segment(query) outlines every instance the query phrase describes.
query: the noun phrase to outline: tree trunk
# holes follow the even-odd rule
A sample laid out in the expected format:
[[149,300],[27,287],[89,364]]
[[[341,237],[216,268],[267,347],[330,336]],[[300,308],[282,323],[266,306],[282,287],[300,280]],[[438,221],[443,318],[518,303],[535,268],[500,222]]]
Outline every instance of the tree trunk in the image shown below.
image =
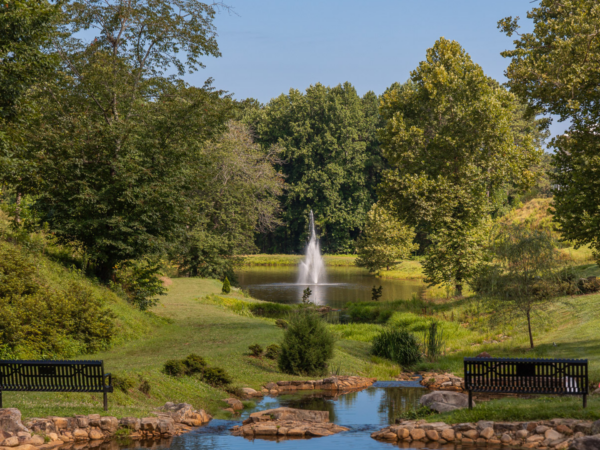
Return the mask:
[[532,349],[534,348],[534,344],[532,335],[531,320],[530,314],[530,310],[528,308],[527,312],[528,330],[530,342],[530,348]]
[[463,291],[463,286],[461,282],[457,281],[455,285],[456,295],[456,296],[461,297],[462,297]]

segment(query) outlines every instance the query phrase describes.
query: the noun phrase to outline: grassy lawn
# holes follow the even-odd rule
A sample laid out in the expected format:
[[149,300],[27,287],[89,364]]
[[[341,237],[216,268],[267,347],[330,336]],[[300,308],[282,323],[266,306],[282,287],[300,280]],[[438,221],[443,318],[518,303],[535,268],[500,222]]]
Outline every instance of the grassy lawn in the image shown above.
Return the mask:
[[[209,294],[219,294],[222,286],[219,281],[193,278],[174,279],[167,295],[161,298],[161,303],[153,312],[166,320],[156,320],[154,330],[136,340],[127,342],[107,352],[83,356],[77,359],[103,359],[107,372],[133,377],[140,382],[145,379],[150,383],[151,391],[148,397],[135,388],[126,393],[117,390],[109,396],[109,413],[103,413],[102,394],[59,393],[25,393],[7,392],[3,394],[5,407],[18,407],[25,417],[40,417],[52,415],[68,416],[95,413],[120,417],[131,416],[143,417],[167,401],[187,402],[223,418],[228,415],[220,409],[225,406],[220,401],[230,396],[227,392],[209,386],[192,377],[173,378],[161,372],[164,362],[170,359],[183,358],[192,353],[204,356],[210,365],[224,368],[234,379],[234,386],[260,388],[262,384],[272,381],[302,379],[280,373],[274,361],[249,357],[248,346],[257,343],[264,346],[281,341],[283,331],[274,325],[274,320],[241,316],[224,307],[198,299]],[[400,371],[399,367],[385,360],[372,359],[369,354],[369,343],[340,341],[330,368],[341,374],[361,374],[389,379]],[[244,299],[237,290],[224,297]]]
[[[266,254],[257,254],[244,256],[244,262],[243,266],[247,267],[256,266],[296,266],[304,259],[304,255]],[[354,260],[356,259],[356,255],[322,255],[326,266],[354,266]]]

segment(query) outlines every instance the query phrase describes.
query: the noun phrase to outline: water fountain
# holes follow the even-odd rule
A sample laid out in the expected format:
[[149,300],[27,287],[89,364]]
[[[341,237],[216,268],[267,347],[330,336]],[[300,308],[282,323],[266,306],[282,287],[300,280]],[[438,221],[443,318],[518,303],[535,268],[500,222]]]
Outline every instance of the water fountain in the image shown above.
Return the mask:
[[325,282],[325,269],[324,262],[321,255],[319,243],[316,232],[314,221],[314,215],[311,209],[309,217],[309,225],[310,239],[306,251],[305,259],[300,264],[299,271],[298,284],[307,285],[316,285]]

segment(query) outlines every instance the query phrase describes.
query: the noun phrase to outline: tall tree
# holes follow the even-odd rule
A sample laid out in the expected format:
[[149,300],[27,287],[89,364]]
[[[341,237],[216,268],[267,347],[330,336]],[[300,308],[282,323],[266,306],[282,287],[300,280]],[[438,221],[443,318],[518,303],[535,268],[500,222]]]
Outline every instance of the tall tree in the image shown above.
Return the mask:
[[[166,72],[174,69],[178,75],[200,68],[202,55],[219,56],[213,23],[215,7],[193,0],[135,0],[131,2],[87,0],[64,2],[65,36],[55,41],[55,50],[62,58],[62,69],[51,83],[47,83],[38,90],[39,110],[30,118],[31,127],[26,144],[17,149],[23,169],[19,188],[38,195],[37,209],[59,240],[81,245],[94,261],[97,275],[105,280],[112,277],[116,263],[162,250],[166,242],[181,237],[191,220],[187,194],[194,188],[194,168],[203,143],[223,130],[232,104],[207,85],[203,88],[190,88]],[[97,36],[86,42],[79,31],[92,30]]]
[[381,198],[398,214],[398,218],[425,235],[429,244],[424,270],[430,283],[454,283],[458,294],[476,266],[481,254],[483,234],[498,192],[509,182],[522,188],[529,186],[536,178],[529,168],[540,159],[541,150],[535,148],[531,134],[519,132],[513,125],[515,109],[519,106],[516,98],[484,74],[482,70],[456,42],[441,38],[427,52],[427,58],[412,72],[409,82],[384,94],[381,109],[385,124],[381,134],[382,148],[391,168],[385,175]]
[[379,118],[375,107],[378,97],[368,92],[362,99],[348,82],[332,88],[317,84],[308,88],[304,94],[297,90],[290,90],[289,94],[277,97],[255,113],[249,120],[255,130],[258,142],[267,146],[279,144],[283,150],[282,157],[286,161],[280,167],[285,176],[288,188],[282,198],[282,216],[285,226],[276,230],[270,250],[275,251],[293,252],[301,249],[307,232],[308,213],[312,209],[321,232],[321,245],[324,250],[330,252],[347,252],[353,249],[355,239],[362,228],[368,211],[374,202],[374,186],[378,179],[383,162],[376,137],[376,128]]
[[[600,263],[600,212],[597,207],[600,201],[600,138],[598,127],[600,119],[600,5],[596,0],[573,0],[567,1],[543,0],[527,14],[533,21],[533,31],[519,36],[515,42],[515,49],[503,52],[503,56],[512,59],[506,72],[511,90],[529,102],[530,111],[557,115],[560,121],[571,120],[571,125],[566,133],[553,139],[551,145],[556,148],[551,175],[554,186],[554,217],[562,232],[564,238],[572,241],[577,245],[589,245],[595,250],[596,258]],[[507,17],[499,22],[499,27],[510,37],[519,29],[518,18]]]

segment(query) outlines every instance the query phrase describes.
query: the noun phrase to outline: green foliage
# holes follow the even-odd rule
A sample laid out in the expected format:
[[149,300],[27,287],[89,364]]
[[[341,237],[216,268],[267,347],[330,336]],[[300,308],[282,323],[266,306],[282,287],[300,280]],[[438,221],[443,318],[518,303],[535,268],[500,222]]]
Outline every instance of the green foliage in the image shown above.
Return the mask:
[[529,337],[530,347],[534,347],[531,316],[534,311],[547,307],[549,302],[560,294],[556,271],[560,263],[560,256],[557,250],[555,241],[549,233],[529,228],[522,224],[505,226],[500,229],[494,238],[491,248],[493,258],[491,262],[481,267],[475,285],[479,293],[497,304],[496,309],[498,318],[504,314],[516,313],[526,316]]
[[275,323],[277,327],[284,329],[287,329],[289,325],[288,321],[281,319],[277,319]]
[[347,313],[352,323],[385,323],[393,315],[393,309],[386,309],[374,306],[357,303],[349,303],[347,306]]
[[306,305],[311,304],[310,297],[312,294],[312,292],[310,288],[308,286],[307,288],[303,290],[302,300],[301,298],[301,300],[303,305]]
[[233,380],[229,374],[222,368],[218,367],[209,367],[204,370],[202,377],[203,381],[210,385],[214,387],[222,387],[231,384]]
[[308,309],[299,311],[291,316],[288,327],[285,332],[278,360],[278,368],[285,373],[299,375],[320,375],[325,372],[327,361],[333,357],[335,339],[325,323],[316,313]]
[[136,386],[136,379],[132,377],[125,374],[118,375],[114,374],[112,376],[112,383],[115,388],[120,390],[125,393],[132,389]]
[[110,344],[115,333],[114,320],[115,316],[106,306],[103,300],[95,296],[91,288],[74,280],[67,280],[59,287],[54,287],[41,271],[36,259],[31,255],[15,246],[0,241],[0,338],[7,351],[16,355],[23,359],[70,357],[107,348]]
[[435,361],[437,357],[442,355],[444,351],[446,342],[444,334],[440,324],[437,321],[433,320],[423,335],[423,347],[425,355],[430,361]]
[[367,212],[376,199],[375,190],[385,164],[378,146],[376,128],[379,121],[377,110],[378,97],[370,91],[361,98],[349,82],[331,88],[318,83],[307,89],[305,93],[293,89],[287,94],[273,99],[262,109],[257,109],[245,119],[256,131],[257,141],[265,147],[277,144],[282,148],[282,157],[287,163],[279,165],[289,187],[282,196],[282,219],[286,226],[276,229],[274,233],[262,234],[259,239],[259,245],[270,252],[299,253],[306,237],[309,210],[313,210],[320,233],[320,243],[326,253],[350,253],[353,249],[355,240],[363,226]]
[[144,394],[144,395],[149,396],[151,391],[151,386],[149,381],[147,380],[142,380],[138,388],[138,390]]
[[249,346],[249,350],[250,350],[252,356],[258,357],[262,356],[263,352],[264,351],[262,346],[258,344],[254,344]]
[[[506,72],[510,89],[528,102],[531,114],[557,115],[560,121],[571,121],[570,127],[563,135],[555,137],[551,143],[555,150],[552,163],[551,179],[553,186],[555,220],[560,228],[564,238],[572,241],[577,245],[590,245],[595,251],[597,260],[600,261],[600,213],[597,206],[600,201],[600,192],[596,184],[597,175],[600,165],[597,155],[600,138],[596,130],[600,111],[600,94],[597,89],[600,79],[597,63],[600,53],[600,42],[594,37],[600,17],[600,8],[595,0],[581,0],[562,3],[549,0],[543,0],[530,10],[527,17],[533,20],[533,31],[519,35],[515,42],[515,49],[503,52],[503,56],[512,59]],[[510,36],[519,28],[517,19],[507,17],[499,22],[498,27]],[[561,45],[547,45],[558,41]]]
[[373,340],[371,352],[374,355],[389,359],[404,367],[411,367],[421,361],[421,350],[418,342],[415,336],[411,333],[404,329],[396,329],[386,328],[379,333]]
[[383,287],[380,284],[379,288],[377,288],[374,286],[373,285],[372,292],[372,301],[377,301],[381,298],[382,294]]
[[266,347],[265,357],[269,359],[276,360],[278,357],[281,350],[280,346],[276,344],[272,344]]
[[437,412],[424,405],[419,405],[419,406],[405,412],[397,417],[397,419],[404,420],[420,420],[436,414]]
[[163,370],[167,375],[176,376],[184,376],[187,372],[187,368],[183,360],[169,360],[163,365]]
[[135,261],[126,261],[117,265],[115,275],[117,283],[126,295],[130,303],[137,307],[142,311],[146,311],[159,303],[157,296],[166,294],[167,290],[164,286],[160,278],[163,274],[161,268],[161,262],[156,260],[144,259]]
[[379,204],[374,204],[367,215],[363,233],[356,242],[358,257],[355,261],[356,266],[367,268],[372,274],[384,268],[388,269],[401,263],[401,260],[408,258],[409,254],[418,249],[418,245],[412,243],[415,237],[414,229],[407,226],[397,219]]
[[231,286],[228,278],[226,275],[222,288],[222,293],[229,294],[231,291]]
[[531,169],[538,162],[542,152],[537,147],[533,134],[534,124],[525,127],[519,124],[523,119],[517,98],[484,74],[482,70],[456,42],[441,38],[427,52],[427,59],[421,62],[407,83],[384,93],[380,112],[386,123],[380,134],[383,151],[391,167],[384,178],[381,201],[407,225],[414,228],[422,248],[428,257],[423,265],[428,283],[453,283],[461,296],[463,283],[469,279],[481,258],[488,216],[497,208],[496,200],[509,183],[515,188],[524,190],[534,183],[535,176]]
[[185,364],[186,370],[186,374],[190,375],[191,374],[202,373],[205,369],[207,367],[207,363],[204,358],[198,355],[194,354],[189,354],[183,361],[184,366]]

